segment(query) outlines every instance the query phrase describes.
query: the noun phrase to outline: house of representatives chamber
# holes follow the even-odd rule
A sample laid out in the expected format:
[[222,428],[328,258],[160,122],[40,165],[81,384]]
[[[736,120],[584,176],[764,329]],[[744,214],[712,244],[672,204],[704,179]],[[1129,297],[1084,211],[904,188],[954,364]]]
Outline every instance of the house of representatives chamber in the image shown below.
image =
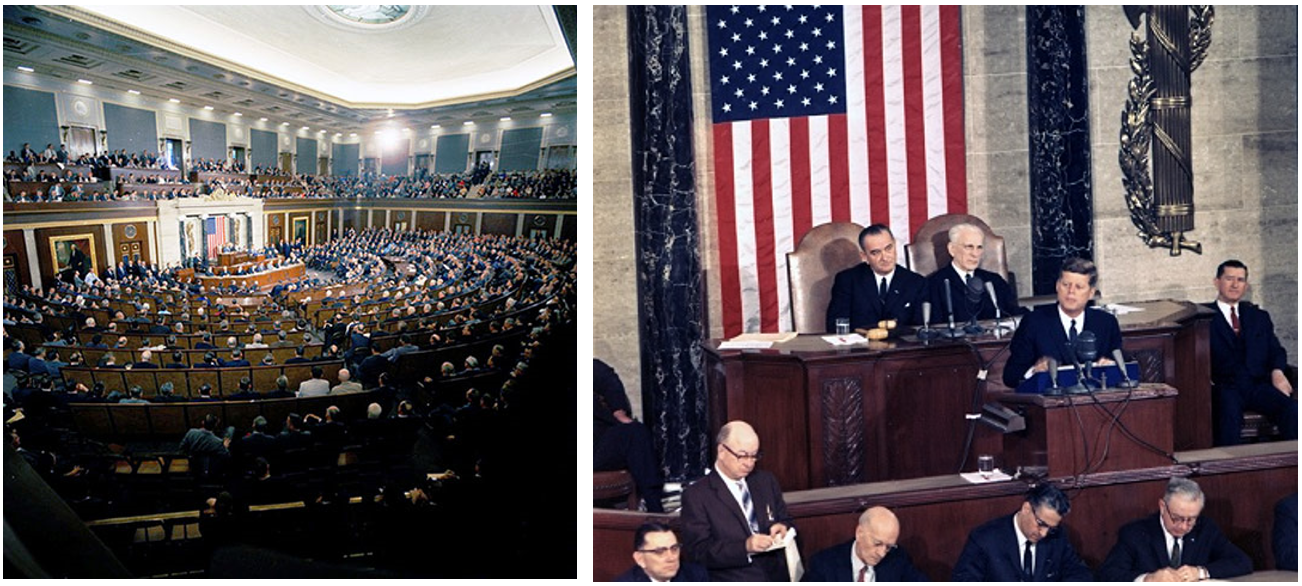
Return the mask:
[[576,319],[576,83],[573,9],[359,6],[81,8],[5,6],[3,239],[6,575],[28,577],[573,577],[574,527],[573,497],[534,483],[573,463]]

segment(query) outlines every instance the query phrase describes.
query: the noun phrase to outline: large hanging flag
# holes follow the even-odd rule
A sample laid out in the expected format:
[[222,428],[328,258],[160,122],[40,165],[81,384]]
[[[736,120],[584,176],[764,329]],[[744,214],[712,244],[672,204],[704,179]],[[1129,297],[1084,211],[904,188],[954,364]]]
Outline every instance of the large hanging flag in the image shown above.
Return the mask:
[[220,249],[228,242],[227,234],[228,230],[228,222],[226,216],[211,216],[206,219],[204,223],[205,243],[208,258],[215,258]]
[[901,247],[928,218],[945,213],[966,213],[961,37],[958,7],[709,6],[707,12],[710,88],[724,334],[730,337],[743,332],[792,330],[785,256],[813,226],[832,221],[889,224]]

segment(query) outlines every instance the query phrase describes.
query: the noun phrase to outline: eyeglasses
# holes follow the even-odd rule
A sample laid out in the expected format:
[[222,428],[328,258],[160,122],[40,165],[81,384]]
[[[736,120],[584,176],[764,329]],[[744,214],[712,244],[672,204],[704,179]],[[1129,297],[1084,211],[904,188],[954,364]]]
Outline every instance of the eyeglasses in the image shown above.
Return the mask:
[[1195,525],[1199,517],[1198,515],[1186,517],[1176,515],[1170,511],[1169,507],[1163,502],[1163,510],[1172,523],[1178,525]]
[[870,539],[870,547],[874,549],[881,548],[885,548],[887,552],[897,549],[898,545],[896,544],[889,544],[876,539]]
[[636,550],[641,553],[646,553],[654,555],[658,557],[662,557],[670,553],[677,554],[681,551],[681,544],[676,543],[670,546],[648,549]]
[[1057,533],[1058,527],[1049,525],[1038,516],[1034,509],[1032,509],[1032,515],[1038,527],[1047,531],[1047,535],[1053,535]]
[[763,458],[763,451],[759,451],[753,454],[738,453],[730,448],[725,444],[719,444],[726,450],[736,458],[740,460],[751,460],[757,462]]

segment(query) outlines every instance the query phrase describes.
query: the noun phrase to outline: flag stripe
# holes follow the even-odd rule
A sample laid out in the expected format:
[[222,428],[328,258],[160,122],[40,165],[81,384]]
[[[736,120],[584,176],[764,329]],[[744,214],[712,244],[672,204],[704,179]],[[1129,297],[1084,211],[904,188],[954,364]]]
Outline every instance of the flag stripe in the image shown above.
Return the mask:
[[786,253],[794,249],[792,207],[792,183],[794,179],[792,174],[789,118],[770,120],[769,134],[770,150],[772,157],[770,164],[772,181],[771,198],[773,229],[770,235],[774,239],[773,254],[776,301],[775,330],[785,331],[791,329],[789,289],[784,278],[788,273]]
[[925,165],[925,130],[923,119],[921,57],[921,29],[919,19],[920,8],[916,6],[901,7],[901,30],[905,117],[905,138],[907,153],[909,233],[914,233],[928,219]]
[[812,210],[810,183],[812,179],[810,165],[809,119],[804,117],[790,118],[790,157],[792,168],[792,199],[793,239],[798,242],[800,237],[814,226]]
[[754,178],[751,172],[753,162],[751,150],[751,126],[749,121],[733,122],[733,169],[735,214],[738,223],[735,227],[738,259],[746,259],[738,265],[744,331],[758,331],[761,321],[758,276],[758,266],[754,222]]
[[756,279],[761,331],[775,331],[777,323],[776,272],[774,260],[772,185],[770,157],[769,120],[750,121],[751,138],[752,207],[755,243]]
[[863,26],[865,33],[864,42],[866,115],[869,150],[871,214],[871,223],[890,223],[890,203],[888,181],[886,146],[882,40],[883,36],[881,7],[876,6],[863,7]]
[[731,123],[714,124],[715,186],[717,206],[719,245],[722,325],[730,337],[743,330],[737,242],[735,237],[737,224],[734,206],[734,192]]
[[847,222],[851,220],[850,213],[849,190],[849,164],[847,120],[845,114],[833,114],[828,117],[829,155],[831,179],[832,213],[832,221],[841,222]]
[[958,6],[941,6],[941,57],[943,73],[943,93],[946,136],[946,167],[948,206],[947,213],[967,213],[965,141],[961,41],[960,10]]
[[926,218],[945,213],[947,207],[945,165],[944,117],[942,89],[942,72],[940,54],[939,9],[933,5],[921,8],[922,93],[921,100],[924,112],[925,168],[927,193]]
[[846,53],[845,65],[846,71],[848,153],[849,171],[849,187],[851,211],[850,220],[859,224],[868,225],[871,215],[869,192],[869,173],[864,79],[863,44],[849,40],[863,38],[861,9],[851,7],[843,10],[843,17],[845,25]]
[[832,221],[829,158],[828,120],[827,116],[813,116],[808,118],[809,123],[811,179],[811,205],[813,212],[813,222],[815,226]]
[[896,6],[882,7],[883,75],[885,133],[887,158],[886,163],[888,177],[889,223],[898,240],[907,244],[911,235],[909,228],[907,158],[905,135],[905,110],[903,100],[903,74],[900,7]]

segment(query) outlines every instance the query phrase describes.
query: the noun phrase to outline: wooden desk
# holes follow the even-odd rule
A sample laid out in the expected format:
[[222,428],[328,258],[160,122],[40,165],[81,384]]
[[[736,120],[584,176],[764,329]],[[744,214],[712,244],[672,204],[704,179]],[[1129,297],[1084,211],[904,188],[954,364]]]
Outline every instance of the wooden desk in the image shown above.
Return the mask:
[[211,276],[201,275],[196,277],[204,287],[210,290],[216,287],[226,287],[232,284],[242,287],[250,286],[265,287],[277,283],[305,276],[305,267],[301,262],[292,265],[250,275],[228,276]]
[[[993,429],[977,424],[967,459],[960,462],[969,427],[964,416],[972,410],[978,370],[989,363],[986,394],[977,405],[993,399],[991,393],[1008,391],[1000,382],[1010,336],[924,343],[908,338],[837,350],[812,334],[760,351],[718,351],[718,339],[704,344],[711,427],[711,434],[729,420],[742,419],[753,424],[767,449],[764,466],[777,476],[784,490],[790,490],[922,477],[974,469],[977,453],[1000,454],[1003,440]],[[1189,302],[1158,301],[1133,304],[1145,310],[1120,317],[1125,353],[1140,364],[1141,381],[1168,384],[1179,390],[1174,409],[1177,425],[1171,443],[1177,450],[1211,447],[1211,398],[1208,336],[1211,311]]]
[[1001,467],[1011,471],[1018,466],[1046,466],[1051,477],[1069,476],[1086,472],[1103,472],[1165,465],[1171,463],[1167,457],[1142,445],[1125,432],[1168,454],[1172,452],[1174,408],[1178,391],[1167,385],[1149,383],[1129,392],[1122,390],[1101,391],[1092,395],[1071,395],[1053,396],[1007,393],[996,396],[1001,403],[1025,414],[1027,430],[1004,435]]
[[[1255,570],[1275,567],[1270,544],[1276,502],[1297,491],[1297,441],[1290,441],[1175,453],[1181,464],[1084,475],[1075,483],[1060,478],[1055,483],[1071,497],[1072,511],[1064,520],[1065,534],[1088,567],[1097,568],[1115,543],[1119,528],[1131,521],[1154,513],[1171,476],[1192,477],[1208,497],[1203,517],[1212,519],[1230,539],[1252,559]],[[1011,515],[1021,503],[1027,486],[1018,481],[973,485],[954,474],[934,477],[809,490],[785,493],[785,499],[798,531],[802,558],[807,562],[816,552],[853,538],[858,515],[869,506],[886,506],[894,511],[902,524],[899,545],[910,554],[916,566],[933,580],[948,581],[970,530],[1000,515]],[[641,523],[654,520],[680,529],[679,514],[657,514],[593,509],[593,580],[609,581],[632,565],[633,534]]]
[[234,252],[219,252],[217,256],[217,266],[229,266],[251,261],[252,260],[261,260],[264,258],[260,255],[254,255],[246,251],[238,251]]

